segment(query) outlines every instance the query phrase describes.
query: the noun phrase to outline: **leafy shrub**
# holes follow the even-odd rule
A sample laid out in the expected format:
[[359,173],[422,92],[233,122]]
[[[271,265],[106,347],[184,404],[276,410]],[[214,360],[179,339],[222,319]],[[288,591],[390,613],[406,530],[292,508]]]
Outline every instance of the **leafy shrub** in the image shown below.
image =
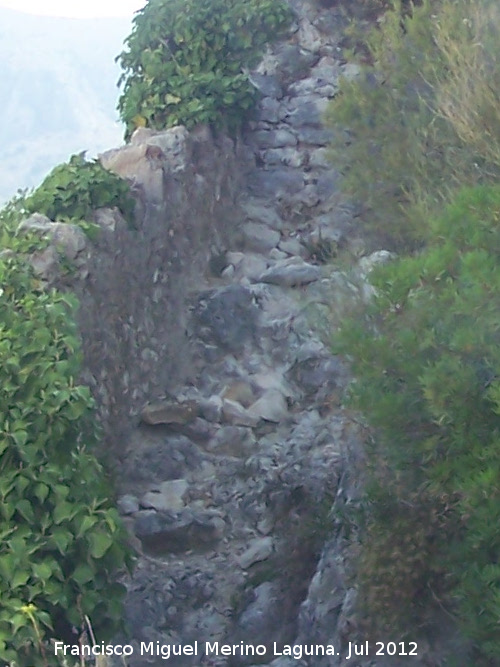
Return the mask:
[[96,209],[104,207],[118,207],[129,224],[133,225],[135,204],[126,181],[103,167],[98,160],[87,161],[80,155],[73,155],[68,163],[61,164],[55,167],[36,190],[24,199],[23,205],[27,213],[40,212],[55,221],[75,220],[80,221],[89,221],[92,217],[92,212]]
[[46,639],[57,634],[59,624],[82,627],[85,614],[91,617],[100,637],[110,637],[121,623],[123,587],[115,582],[117,572],[130,562],[119,517],[108,501],[108,485],[101,467],[90,450],[98,435],[91,413],[93,403],[88,388],[77,384],[80,356],[74,315],[76,303],[72,297],[41,287],[19,255],[0,257],[0,479],[0,663],[16,662],[17,667],[46,667],[55,658],[42,648]]
[[255,63],[267,43],[279,36],[290,21],[291,15],[287,5],[281,0],[151,0],[135,17],[133,31],[126,41],[126,50],[117,57],[124,71],[118,84],[125,82],[124,91],[119,101],[119,109],[128,137],[137,126],[144,125],[158,129],[182,124],[189,128],[199,123],[208,123],[233,129],[239,126],[254,105],[256,92],[249,82],[244,69]]
[[364,597],[371,618],[383,625],[397,618],[422,622],[421,606],[436,598],[458,614],[465,635],[475,641],[479,659],[492,659],[499,654],[500,582],[500,359],[498,302],[500,298],[500,187],[480,186],[462,191],[439,218],[431,220],[428,247],[413,257],[400,259],[371,273],[377,296],[367,311],[344,324],[338,347],[352,357],[356,380],[352,386],[353,403],[364,412],[375,431],[376,439],[368,453],[371,481],[367,498],[366,516],[367,528],[362,558]]
[[41,248],[48,244],[48,240],[43,240],[33,234],[21,235],[17,236],[16,232],[19,225],[29,214],[26,208],[25,203],[27,194],[26,191],[21,191],[16,195],[0,210],[0,246],[1,252],[9,251],[21,253],[28,253]]
[[329,109],[327,122],[336,126],[342,125],[348,132],[347,137],[337,131],[333,149],[336,162],[345,176],[344,185],[347,193],[364,205],[363,221],[366,229],[392,248],[416,248],[425,240],[428,228],[427,221],[461,186],[495,182],[500,174],[500,25],[496,3],[487,0],[477,3],[470,0],[426,0],[419,6],[405,6],[397,1],[368,34],[358,35],[363,44],[361,73],[354,81],[342,81],[340,92]]

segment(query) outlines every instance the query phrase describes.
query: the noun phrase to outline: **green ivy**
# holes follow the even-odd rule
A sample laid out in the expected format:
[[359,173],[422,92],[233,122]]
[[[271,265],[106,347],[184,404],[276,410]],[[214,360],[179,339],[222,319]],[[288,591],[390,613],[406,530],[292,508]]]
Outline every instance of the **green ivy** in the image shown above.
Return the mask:
[[338,347],[352,358],[356,381],[352,386],[353,404],[366,415],[377,436],[368,453],[370,481],[366,502],[367,527],[362,555],[362,594],[372,621],[386,627],[405,619],[410,634],[436,600],[457,616],[465,635],[476,644],[476,664],[493,664],[500,651],[500,530],[500,316],[498,305],[500,298],[500,188],[483,186],[464,190],[438,219],[431,220],[428,247],[413,257],[400,259],[374,271],[371,278],[377,294],[369,310],[345,323]]
[[93,211],[102,207],[117,207],[133,226],[135,204],[126,182],[104,168],[97,160],[89,161],[76,154],[68,163],[56,166],[34,193],[20,193],[0,211],[0,627],[0,663],[22,667],[47,667],[60,664],[47,640],[57,638],[62,627],[84,629],[88,617],[100,641],[110,639],[122,625],[124,587],[117,582],[119,573],[132,564],[125,531],[109,496],[109,481],[92,451],[100,435],[93,412],[94,404],[88,388],[77,383],[81,363],[80,343],[75,322],[76,298],[45,287],[34,275],[26,256],[47,246],[49,240],[32,233],[16,234],[20,222],[34,212],[43,213],[52,220],[78,223],[89,235],[96,227],[91,223]]
[[17,230],[20,223],[30,215],[25,205],[27,195],[26,191],[21,191],[16,195],[0,210],[0,247],[2,253],[15,253],[27,254],[42,249],[48,245],[49,239],[41,239],[40,236],[33,233],[21,234],[17,235]]
[[68,163],[61,164],[55,167],[35,191],[24,198],[23,206],[27,213],[41,213],[55,221],[91,221],[93,210],[106,207],[118,207],[131,227],[134,223],[134,214],[135,204],[126,181],[103,167],[98,160],[86,161],[82,155],[73,155]]
[[279,37],[291,21],[291,11],[283,0],[151,0],[135,17],[133,31],[126,41],[126,49],[117,57],[124,71],[118,84],[125,83],[118,109],[126,126],[126,138],[140,125],[159,129],[182,124],[189,128],[199,123],[207,123],[233,130],[240,125],[255,105],[256,93],[244,71],[257,62],[267,43]]
[[[116,510],[109,501],[109,485],[103,470],[91,451],[100,435],[92,412],[94,404],[88,388],[78,384],[81,356],[75,320],[76,300],[71,296],[42,286],[22,256],[26,240],[10,233],[9,246],[15,253],[0,256],[0,625],[0,664],[14,663],[19,667],[43,667],[54,664],[53,652],[46,647],[47,638],[57,637],[57,623],[83,628],[85,615],[90,617],[99,639],[110,638],[121,624],[124,588],[116,582],[118,572],[132,562],[125,545],[125,533]],[[3,235],[8,234],[20,213],[14,202],[3,213]]]

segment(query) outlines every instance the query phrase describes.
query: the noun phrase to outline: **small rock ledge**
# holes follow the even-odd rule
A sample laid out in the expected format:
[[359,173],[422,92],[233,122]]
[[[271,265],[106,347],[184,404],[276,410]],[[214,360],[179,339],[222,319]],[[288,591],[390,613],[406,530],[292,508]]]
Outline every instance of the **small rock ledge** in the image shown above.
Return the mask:
[[[343,361],[330,352],[328,336],[356,300],[368,300],[372,294],[366,278],[373,264],[391,259],[384,251],[366,257],[345,272],[331,262],[339,245],[350,246],[353,209],[339,194],[339,176],[327,159],[330,134],[320,119],[342,76],[356,76],[356,67],[343,62],[339,46],[344,26],[341,13],[299,0],[292,1],[297,20],[288,37],[269,51],[250,77],[262,95],[257,118],[239,141],[212,137],[205,127],[189,134],[182,126],[161,133],[138,129],[129,145],[102,155],[103,164],[131,181],[137,200],[137,230],[129,229],[116,211],[98,211],[95,218],[103,233],[94,244],[69,227],[63,239],[59,225],[37,218],[24,223],[54,239],[45,256],[33,260],[42,279],[71,285],[80,297],[86,380],[95,392],[120,488],[118,506],[140,556],[128,588],[126,611],[133,644],[245,643],[267,647],[259,663],[279,667],[345,667],[349,643],[365,641],[357,628],[350,542],[330,511],[357,500],[361,484],[364,429],[342,405],[350,374]],[[334,645],[338,655],[311,658],[275,657],[272,649],[296,643]],[[255,657],[171,656],[172,667],[193,665],[234,666],[255,664]],[[382,667],[408,664],[389,658],[358,658],[357,667]],[[57,262],[61,249],[75,265],[76,273],[63,281]],[[130,666],[164,665],[162,656],[141,656],[137,649]],[[429,664],[423,650],[414,664]]]

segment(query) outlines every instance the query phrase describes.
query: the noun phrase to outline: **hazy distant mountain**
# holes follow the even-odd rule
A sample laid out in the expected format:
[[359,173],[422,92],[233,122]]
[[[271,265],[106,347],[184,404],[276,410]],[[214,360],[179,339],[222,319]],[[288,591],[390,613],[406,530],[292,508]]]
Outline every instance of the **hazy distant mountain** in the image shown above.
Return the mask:
[[53,166],[68,159],[71,154],[87,150],[89,156],[121,143],[123,134],[116,110],[118,92],[116,84],[121,71],[113,60],[122,50],[124,40],[131,31],[131,21],[125,18],[87,19],[75,19],[34,16],[0,8],[0,203],[11,197],[18,189],[37,185]]

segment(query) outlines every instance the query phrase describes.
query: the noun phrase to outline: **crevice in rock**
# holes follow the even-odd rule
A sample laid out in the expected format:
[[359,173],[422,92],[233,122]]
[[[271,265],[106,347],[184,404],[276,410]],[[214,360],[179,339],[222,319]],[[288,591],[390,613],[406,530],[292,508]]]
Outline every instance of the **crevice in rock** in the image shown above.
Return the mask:
[[[337,250],[355,248],[354,209],[339,193],[339,175],[326,158],[330,132],[321,126],[321,114],[337,91],[339,76],[356,76],[356,67],[345,64],[340,47],[345,22],[330,4],[292,0],[297,21],[288,38],[269,51],[250,77],[262,94],[256,119],[236,142],[201,128],[190,134],[180,127],[162,133],[138,129],[129,145],[101,156],[104,165],[131,180],[138,198],[138,230],[127,229],[115,211],[100,212],[101,238],[97,245],[86,248],[85,270],[75,288],[81,300],[81,324],[85,353],[85,378],[96,395],[119,490],[118,506],[139,554],[137,569],[128,581],[127,620],[135,650],[130,666],[164,665],[161,655],[140,655],[141,641],[168,644],[216,642],[261,644],[268,649],[259,663],[281,667],[300,665],[341,667],[348,642],[359,640],[354,615],[355,590],[349,571],[350,540],[331,509],[357,501],[365,430],[342,404],[350,371],[329,349],[329,335],[355,301],[371,297],[366,278],[371,266],[390,257],[378,252],[344,270],[335,263]],[[296,642],[334,644],[339,655],[313,659],[275,658],[271,648]],[[169,665],[256,665],[254,657],[205,656],[201,647],[198,657],[170,657]],[[359,666],[390,664],[365,660]]]

